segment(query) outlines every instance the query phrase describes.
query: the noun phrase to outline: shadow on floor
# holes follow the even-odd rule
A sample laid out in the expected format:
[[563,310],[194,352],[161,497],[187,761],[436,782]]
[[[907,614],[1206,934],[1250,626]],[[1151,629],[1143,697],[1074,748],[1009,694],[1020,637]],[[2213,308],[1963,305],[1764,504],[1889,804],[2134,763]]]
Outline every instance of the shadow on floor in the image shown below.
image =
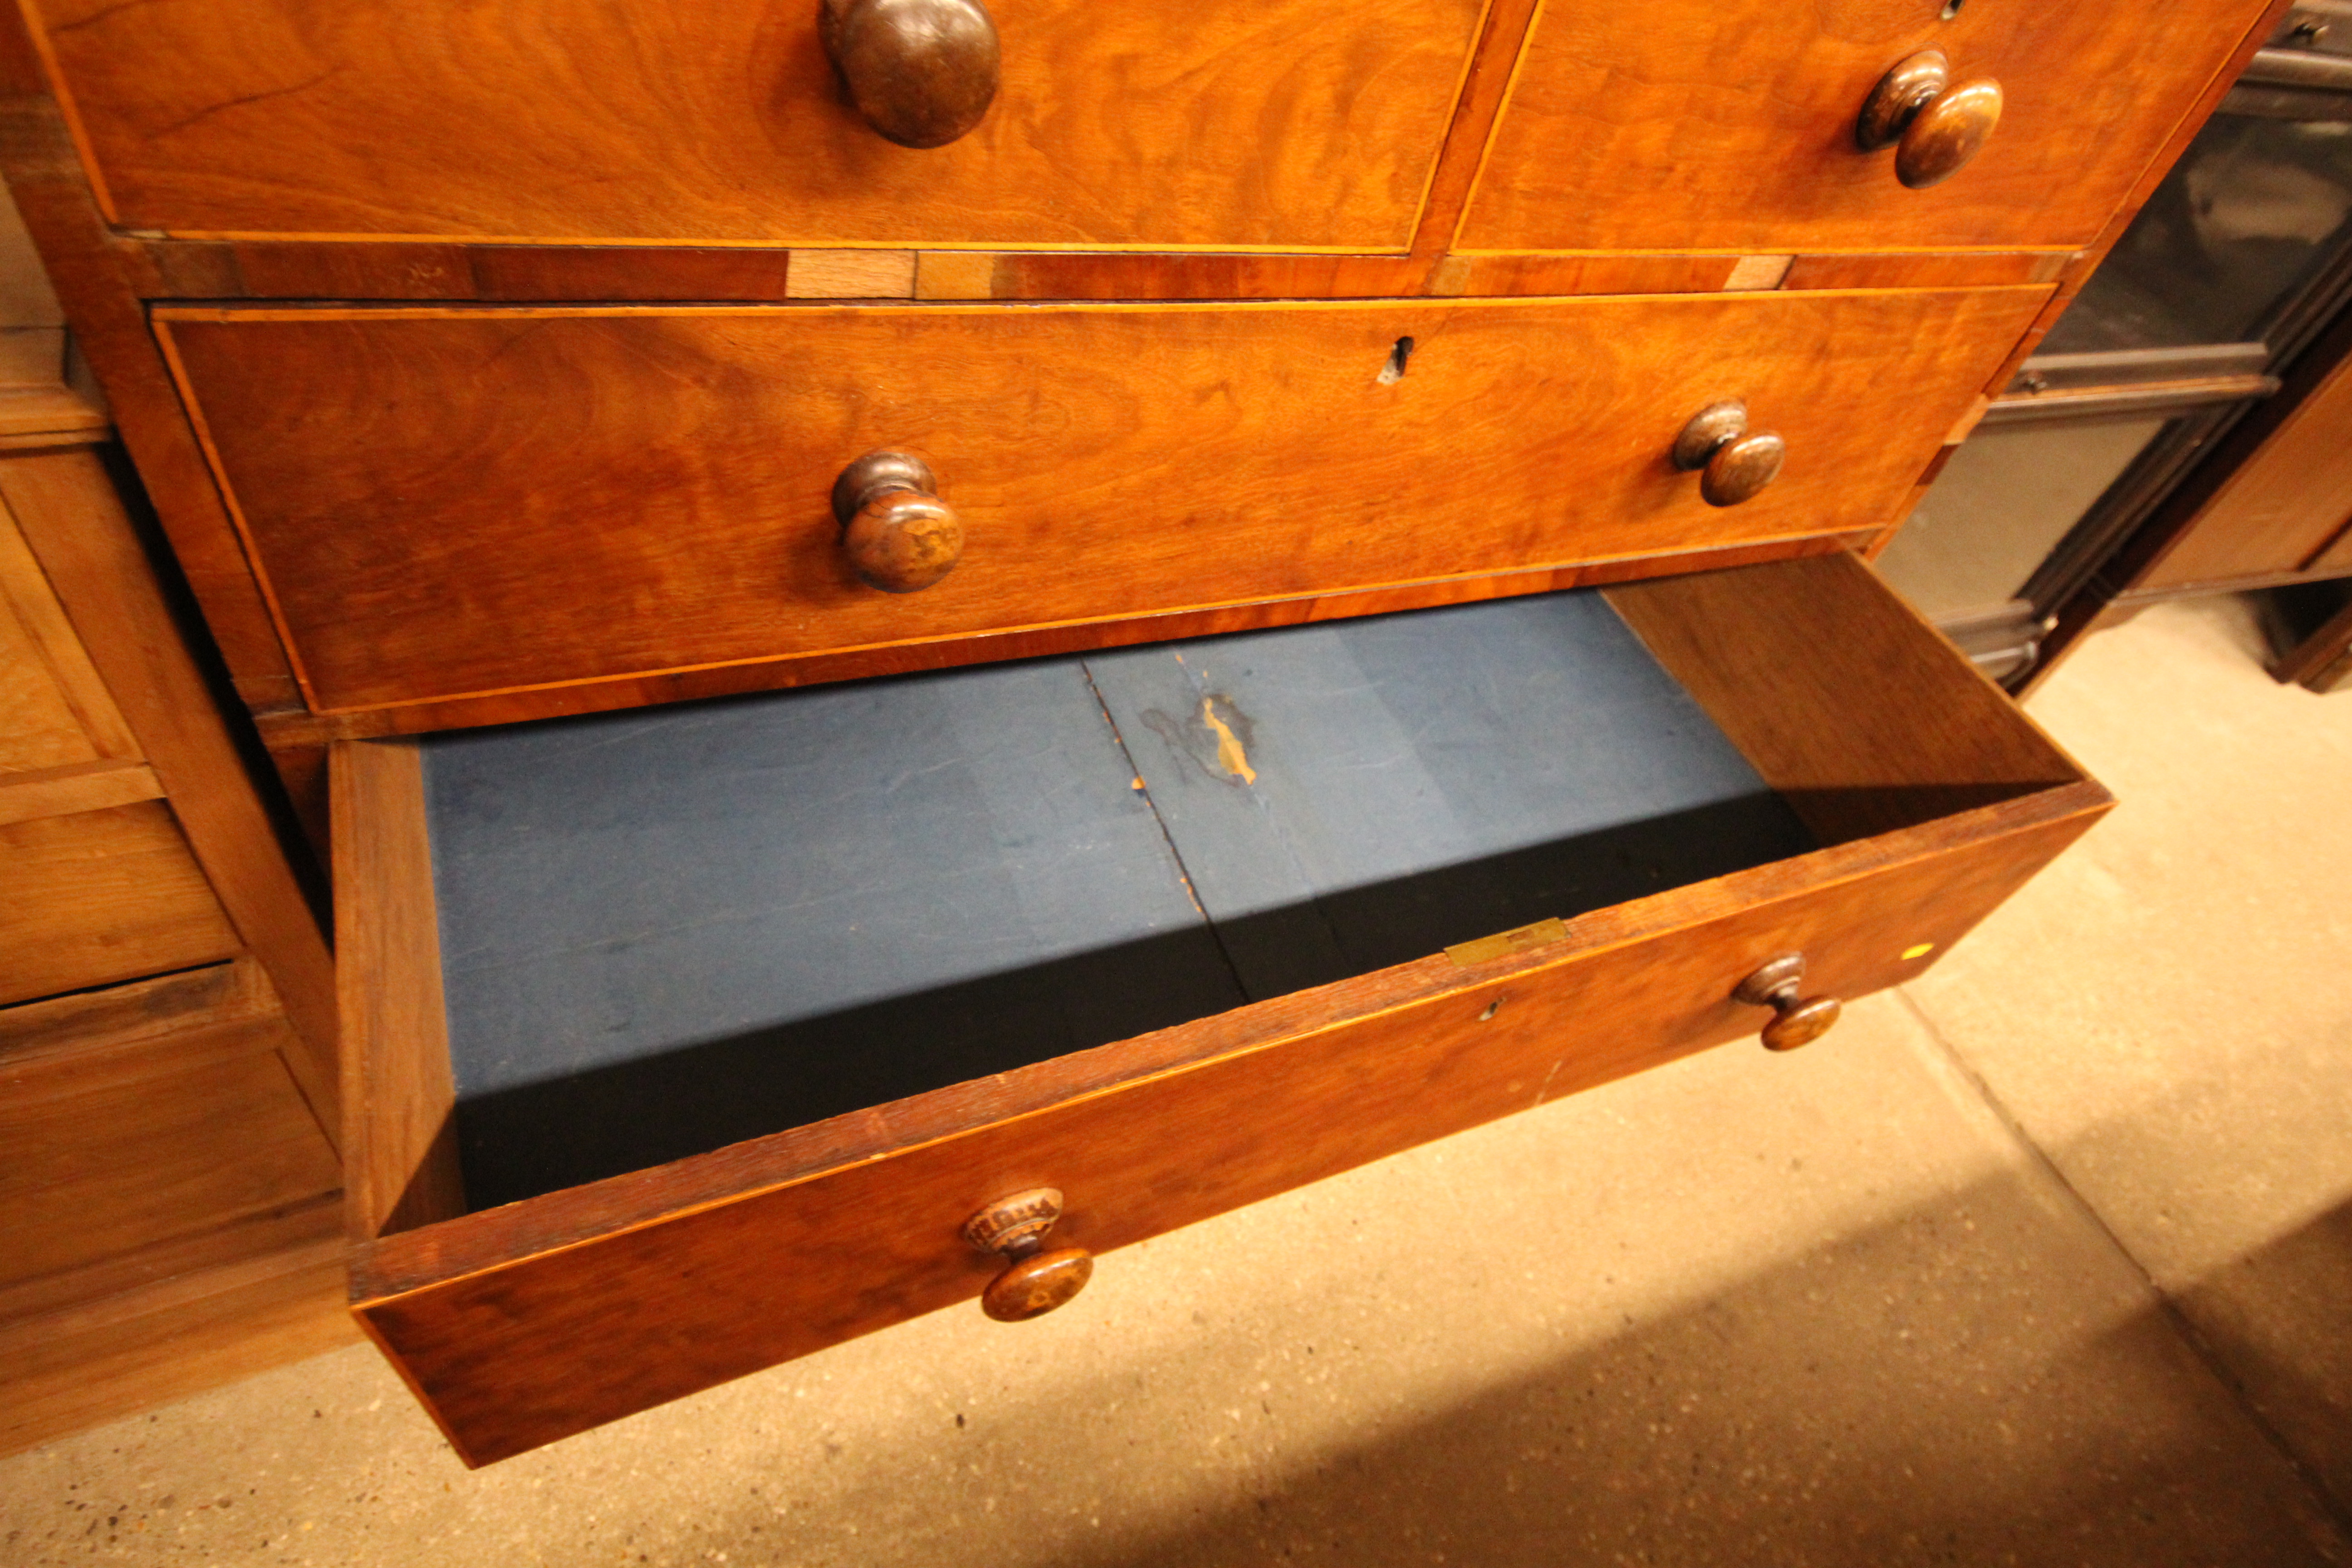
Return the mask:
[[[980,1525],[970,1543],[995,1562],[1151,1568],[1314,1560],[1359,1565],[1619,1563],[1864,1565],[1931,1563],[2289,1565],[2346,1560],[2347,1538],[2106,1247],[2024,1180],[1992,1180],[1777,1267],[1681,1310],[1607,1329],[1604,1303],[1625,1290],[1604,1273],[1580,1302],[1503,1301],[1522,1346],[1529,1310],[1560,1324],[1561,1352],[1443,1408],[1382,1412],[1372,1433],[1334,1443],[1318,1430],[1316,1363],[1341,1375],[1369,1347],[1311,1341],[1336,1315],[1300,1311],[1296,1332],[1202,1312],[1199,1348],[1133,1382],[994,1408],[957,1428],[861,1453],[802,1432],[783,1434],[765,1496],[674,1547],[737,1552],[739,1562],[929,1562],[946,1521]],[[1290,1373],[1236,1376],[1235,1338],[1254,1339]],[[1367,1291],[1427,1270],[1431,1260],[1399,1256],[1360,1276]],[[1499,1286],[1471,1268],[1454,1313],[1488,1311]],[[1190,1473],[1165,1468],[1174,1451],[1201,1456]],[[908,1482],[953,1478],[943,1492]]]
[[2340,1513],[2352,1514],[2352,1200],[2261,1250],[2200,1280],[2179,1297],[2180,1308],[2248,1399],[2332,1494]]

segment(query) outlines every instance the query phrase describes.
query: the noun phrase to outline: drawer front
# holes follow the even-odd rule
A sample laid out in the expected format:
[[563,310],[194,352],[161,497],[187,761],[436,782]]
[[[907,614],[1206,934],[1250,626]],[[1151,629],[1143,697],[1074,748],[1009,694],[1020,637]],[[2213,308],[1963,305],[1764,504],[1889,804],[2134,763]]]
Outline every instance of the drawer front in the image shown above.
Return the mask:
[[[328,1197],[341,1185],[336,1156],[288,1070],[283,1053],[298,1047],[281,1014],[216,998],[236,978],[215,968],[163,981],[0,1012],[0,1206],[8,1215],[9,1246],[0,1257],[0,1289]],[[210,988],[211,1005],[190,1008],[184,999]]]
[[851,109],[818,37],[818,4],[667,5],[651,0],[530,0],[486,7],[442,0],[361,0],[327,6],[272,0],[122,8],[109,0],[42,0],[40,24],[113,219],[126,226],[198,234],[638,241],[1402,249],[1408,244],[1483,15],[1478,0],[1204,0],[1105,5],[1079,0],[994,0],[1002,81],[984,120],[959,141],[921,151],[886,142]]
[[158,800],[0,825],[0,1005],[179,969],[235,955],[240,945],[167,806]]
[[[1769,252],[1950,247],[2079,247],[2091,242],[2202,89],[2225,64],[2263,8],[2242,0],[2185,0],[2156,6],[1975,3],[1938,10],[1929,0],[1843,0],[1796,9],[1680,0],[1667,7],[1549,4],[1538,17],[1456,240],[1465,250],[1727,248]],[[1889,68],[1927,47],[1945,52],[1952,86],[1991,78],[2002,92],[1998,123],[1973,159],[1940,184],[1912,190],[1897,183],[1893,152],[1861,153],[1854,133],[1864,103]]]
[[[1410,1146],[1754,1032],[1767,1015],[1729,1000],[1737,981],[1779,952],[1804,950],[1811,984],[1848,996],[1910,977],[1925,963],[1906,953],[1956,939],[2087,824],[2063,819],[1798,895],[1771,899],[1764,884],[1729,878],[1756,907],[1660,931],[1607,915],[1572,923],[1565,957],[1540,968],[1098,1093],[663,1221],[358,1306],[362,1316],[471,1464],[486,1463],[979,1294],[994,1268],[959,1237],[962,1220],[1005,1194],[1045,1184],[1061,1188],[1069,1205],[1055,1239],[1101,1252],[1309,1183]],[[1442,957],[1425,962],[1432,986],[1449,983]]]
[[[2041,287],[1968,290],[1288,306],[801,308],[436,311],[164,311],[161,326],[247,531],[314,709],[331,710],[681,669],[1881,526],[2045,298]],[[923,457],[965,533],[960,565],[920,593],[878,593],[850,572],[827,497],[845,465],[877,448]],[[1669,454],[1698,409],[1734,396],[1788,443],[1780,477],[1744,505],[1711,507]]]

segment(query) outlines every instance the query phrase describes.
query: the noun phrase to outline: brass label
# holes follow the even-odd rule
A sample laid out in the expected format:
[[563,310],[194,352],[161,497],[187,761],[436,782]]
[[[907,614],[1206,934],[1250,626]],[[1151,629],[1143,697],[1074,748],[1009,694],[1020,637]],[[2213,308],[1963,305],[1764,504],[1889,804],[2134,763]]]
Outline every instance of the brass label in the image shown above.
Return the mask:
[[1446,948],[1446,956],[1458,965],[1467,967],[1567,939],[1568,930],[1561,919],[1550,918],[1528,925]]

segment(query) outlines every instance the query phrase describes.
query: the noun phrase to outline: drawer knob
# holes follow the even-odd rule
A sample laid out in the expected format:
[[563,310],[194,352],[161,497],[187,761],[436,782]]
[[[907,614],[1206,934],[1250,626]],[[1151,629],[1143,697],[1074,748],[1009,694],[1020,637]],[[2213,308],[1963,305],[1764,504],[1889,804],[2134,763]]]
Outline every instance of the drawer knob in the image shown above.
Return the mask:
[[1976,155],[1999,122],[2003,102],[2000,86],[1988,78],[1951,86],[1949,62],[1942,51],[1930,48],[1910,56],[1889,70],[1872,91],[1856,123],[1856,143],[1864,153],[1896,146],[1895,171],[1899,184],[1913,190],[1935,185],[1956,174]]
[[822,0],[819,35],[857,110],[874,131],[890,142],[912,148],[934,148],[955,141],[972,130],[984,116],[997,90],[1000,68],[999,37],[992,17],[981,0]]
[[1724,507],[1738,505],[1753,499],[1779,475],[1785,457],[1785,441],[1776,432],[1750,432],[1746,405],[1736,399],[1710,404],[1689,420],[1676,439],[1672,455],[1673,465],[1681,471],[1702,471],[1701,496],[1710,506]]
[[910,593],[932,586],[954,569],[961,555],[965,535],[959,517],[935,495],[936,482],[929,465],[909,454],[879,450],[862,457],[844,469],[834,486],[830,504],[842,528],[841,544],[858,577],[871,586],[891,593]]
[[1092,1255],[1082,1247],[1045,1248],[1045,1237],[1063,1212],[1063,1194],[1055,1188],[1036,1188],[1017,1193],[993,1202],[969,1219],[962,1229],[965,1238],[976,1249],[1007,1258],[1011,1264],[982,1291],[982,1305],[988,1317],[1002,1321],[1021,1321],[1054,1310],[1075,1297],[1091,1279]]
[[1734,993],[1734,999],[1745,1005],[1771,1007],[1776,1016],[1762,1028],[1762,1044],[1773,1051],[1791,1051],[1822,1036],[1837,1022],[1843,1009],[1839,1000],[1831,996],[1801,997],[1805,965],[1802,954],[1791,953],[1776,957],[1741,982]]

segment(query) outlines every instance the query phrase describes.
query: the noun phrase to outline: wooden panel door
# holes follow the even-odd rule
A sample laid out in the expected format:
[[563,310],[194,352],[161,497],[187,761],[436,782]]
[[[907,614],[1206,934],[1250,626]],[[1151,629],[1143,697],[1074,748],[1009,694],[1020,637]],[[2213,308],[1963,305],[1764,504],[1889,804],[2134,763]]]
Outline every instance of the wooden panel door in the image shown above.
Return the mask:
[[[1832,533],[1883,524],[2048,291],[2011,289],[1295,305],[418,310],[165,310],[159,315],[279,610],[315,709],[334,710],[1622,557]],[[877,448],[921,454],[965,531],[961,564],[922,592],[878,593],[849,571],[827,496],[846,464]],[[1711,507],[1669,456],[1686,420],[1729,396],[1788,441],[1786,469],[1744,505]]]
[[663,4],[658,0],[208,0],[208,4],[124,6],[112,0],[37,0],[37,20],[110,216],[127,226],[205,234],[635,241],[1402,249],[1408,244],[1484,12],[1478,0],[996,0],[1003,81],[984,121],[952,144],[919,151],[884,141],[850,109],[818,37],[818,4]]
[[2147,573],[2133,584],[2133,591],[2176,590],[2205,584],[2342,567],[2352,572],[2352,547],[2339,539],[2352,517],[2352,357],[2341,362],[2221,487],[2199,515]]
[[[1457,239],[1469,250],[1738,249],[1776,253],[1971,247],[2080,247],[2093,240],[2198,93],[2224,64],[2262,10],[2245,0],[2189,0],[2129,8],[2030,0],[1972,0],[1941,8],[1932,0],[1834,0],[1796,8],[1748,0],[1673,0],[1651,6],[1551,0],[1537,18]],[[1889,68],[1928,47],[1946,52],[1955,83],[1990,77],[2003,92],[2000,123],[1972,162],[1940,184],[1915,191],[1897,184],[1891,153],[1862,153],[1853,135],[1863,104]]]

